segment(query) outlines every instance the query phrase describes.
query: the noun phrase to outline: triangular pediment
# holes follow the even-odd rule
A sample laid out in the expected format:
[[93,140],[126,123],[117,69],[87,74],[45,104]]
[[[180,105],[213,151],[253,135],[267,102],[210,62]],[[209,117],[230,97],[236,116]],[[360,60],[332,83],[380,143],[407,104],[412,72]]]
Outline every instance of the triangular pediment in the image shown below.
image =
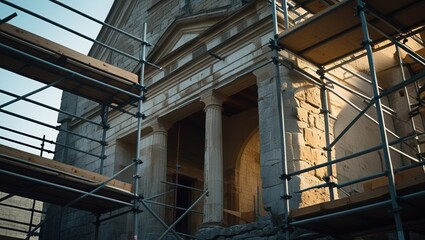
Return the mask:
[[182,48],[187,45],[214,25],[227,16],[224,11],[219,11],[214,14],[201,14],[193,16],[176,19],[165,32],[158,41],[155,45],[155,47],[149,55],[149,61],[156,62],[171,53],[178,49]]

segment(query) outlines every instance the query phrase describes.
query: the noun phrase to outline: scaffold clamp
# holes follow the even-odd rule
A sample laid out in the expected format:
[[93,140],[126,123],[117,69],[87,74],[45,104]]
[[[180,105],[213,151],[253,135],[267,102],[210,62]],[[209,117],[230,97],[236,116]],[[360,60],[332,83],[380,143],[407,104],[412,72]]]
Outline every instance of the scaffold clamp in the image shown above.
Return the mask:
[[372,40],[370,39],[362,41],[361,46],[364,47],[368,45],[369,45],[373,48],[374,48],[374,44]]
[[134,174],[133,177],[135,179],[140,179],[142,177],[140,175],[136,174]]
[[142,120],[146,119],[146,115],[143,113],[138,112],[135,114],[137,118],[142,118]]
[[281,196],[281,200],[288,200],[292,198],[292,195],[288,194],[283,194],[285,195]]
[[366,9],[365,5],[366,5],[363,1],[362,3],[357,5],[355,8],[355,12],[354,16],[359,16],[360,12],[362,11],[366,11]]
[[132,160],[137,164],[141,164],[144,162],[139,158],[137,159]]
[[136,198],[137,201],[140,202],[144,200],[144,196],[141,194],[139,194]]
[[290,179],[291,181],[291,176],[290,176],[287,174],[281,174],[279,178],[281,179],[279,180],[284,180],[285,179],[289,181]]
[[279,51],[284,49],[281,47],[277,44],[276,44],[274,39],[270,39],[269,41],[269,45],[268,45],[271,50],[277,50]]
[[325,75],[325,72],[323,67],[320,67],[320,69],[319,67],[317,71],[316,69],[316,74],[319,75],[321,80],[323,80]]
[[333,177],[331,176],[327,176],[323,177],[323,180],[327,183],[325,184],[329,187],[338,187],[338,185],[333,181],[332,180]]
[[273,63],[277,65],[278,64],[280,63],[278,57],[272,57],[272,59]]

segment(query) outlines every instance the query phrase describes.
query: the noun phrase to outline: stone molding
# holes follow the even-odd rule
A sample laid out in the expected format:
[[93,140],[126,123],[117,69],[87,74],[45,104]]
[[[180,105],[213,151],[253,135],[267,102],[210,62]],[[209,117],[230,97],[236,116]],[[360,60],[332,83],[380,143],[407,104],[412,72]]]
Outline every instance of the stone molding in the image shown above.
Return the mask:
[[222,110],[222,105],[225,100],[226,100],[227,96],[218,92],[215,90],[209,90],[201,94],[201,96],[200,101],[204,103],[205,105],[204,110],[206,111],[208,108],[213,107],[220,107]]

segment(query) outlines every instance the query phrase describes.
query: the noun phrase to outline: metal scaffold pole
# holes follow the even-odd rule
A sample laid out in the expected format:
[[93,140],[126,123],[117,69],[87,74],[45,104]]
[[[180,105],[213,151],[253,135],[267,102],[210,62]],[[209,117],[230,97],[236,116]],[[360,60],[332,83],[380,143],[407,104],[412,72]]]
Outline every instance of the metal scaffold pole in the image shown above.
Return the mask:
[[107,144],[106,142],[106,138],[107,130],[109,129],[108,120],[109,109],[107,105],[103,105],[101,111],[101,117],[102,133],[101,148],[100,159],[99,174],[103,174],[104,168],[104,162],[106,158],[106,157],[105,153]]
[[273,42],[272,46],[274,51],[273,61],[275,65],[276,77],[275,75],[276,93],[276,99],[278,115],[279,141],[281,144],[280,151],[280,155],[282,166],[282,173],[281,177],[283,185],[283,194],[282,198],[284,202],[284,219],[286,239],[289,239],[290,234],[289,223],[289,204],[290,196],[288,193],[288,180],[289,182],[287,166],[286,149],[285,127],[284,118],[283,101],[282,96],[280,72],[279,59],[278,36],[278,23],[276,5],[276,0],[273,0],[272,4],[273,26]]
[[142,110],[143,99],[145,92],[144,79],[146,58],[145,60],[146,50],[146,45],[144,42],[146,42],[147,26],[144,22],[143,39],[143,43],[141,45],[141,55],[140,62],[141,66],[139,78],[139,83],[141,87],[140,93],[140,97],[138,101],[137,120],[137,140],[135,172],[134,175],[134,202],[133,217],[134,215],[133,222],[133,226],[134,240],[138,240],[138,227],[139,221],[138,217],[139,209],[139,182],[141,177],[140,174],[142,161],[141,158],[141,134]]
[[385,128],[385,124],[382,106],[380,97],[375,66],[373,56],[372,45],[372,41],[369,35],[367,22],[365,10],[365,3],[361,0],[357,0],[357,7],[358,15],[360,18],[363,34],[364,46],[367,52],[367,56],[368,60],[371,77],[374,99],[379,126],[382,148],[386,170],[387,180],[388,178],[388,184],[391,200],[392,211],[394,218],[397,232],[397,236],[399,240],[404,240],[404,234],[401,217],[399,211],[399,206],[397,192],[396,192],[393,168],[391,160],[387,134]]
[[[396,45],[395,47],[396,49],[396,56],[399,66],[400,72],[402,79],[403,82],[407,81],[406,80],[405,72],[404,72],[402,59],[400,51],[400,47]],[[412,106],[409,95],[409,92],[406,85],[403,89],[404,94],[406,99],[408,111],[409,111],[410,114],[412,111]],[[415,139],[416,150],[419,155],[422,152],[421,149],[418,136],[416,136]],[[410,122],[409,120],[412,130],[412,132],[417,132],[417,128],[413,117],[410,117]]]
[[[104,168],[104,162],[106,158],[106,157],[105,153],[107,144],[106,141],[106,137],[107,131],[109,128],[108,121],[109,109],[107,105],[103,105],[101,111],[101,117],[102,133],[101,148],[100,159],[99,174],[103,174]],[[96,217],[95,223],[94,221],[95,227],[95,240],[98,240],[99,238],[100,218],[100,214],[96,214],[95,219]]]
[[282,7],[284,11],[284,22],[285,30],[289,29],[289,19],[288,8],[288,4],[287,0],[282,0]]
[[[328,93],[327,88],[325,82],[321,87],[322,110],[322,112],[324,116],[325,138],[326,142],[326,148],[327,162],[331,163],[332,159],[332,147],[330,147],[330,137],[329,118],[329,114]],[[334,192],[335,184],[333,181],[333,172],[332,165],[327,165],[327,177],[325,177],[325,180],[328,186],[329,190],[329,196],[331,201],[335,200],[335,196]]]

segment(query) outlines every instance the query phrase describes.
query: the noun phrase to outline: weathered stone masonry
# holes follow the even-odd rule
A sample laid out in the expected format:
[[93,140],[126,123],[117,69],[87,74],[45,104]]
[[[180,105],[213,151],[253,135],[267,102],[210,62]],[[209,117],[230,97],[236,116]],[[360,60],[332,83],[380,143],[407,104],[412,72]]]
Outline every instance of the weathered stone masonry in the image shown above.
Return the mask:
[[[279,239],[283,237],[280,227],[283,212],[282,163],[280,159],[280,149],[274,66],[270,62],[271,52],[268,46],[272,33],[271,9],[266,1],[239,1],[231,0],[209,1],[161,1],[115,1],[108,19],[120,28],[137,36],[141,35],[144,20],[148,23],[147,40],[154,45],[149,51],[148,60],[163,67],[165,71],[148,68],[146,72],[147,98],[143,105],[144,114],[148,117],[143,121],[142,142],[142,174],[140,192],[147,198],[169,191],[174,193],[154,199],[160,203],[186,207],[198,197],[195,191],[176,188],[171,183],[185,183],[194,188],[208,189],[209,195],[194,210],[203,214],[191,214],[176,228],[188,234],[196,234],[207,239]],[[328,157],[323,147],[325,143],[325,132],[320,89],[302,76],[291,70],[281,66],[283,105],[285,115],[288,168],[292,171],[326,162]],[[110,115],[110,128],[107,133],[107,145],[104,175],[111,175],[131,163],[135,156],[135,129],[137,118],[111,110]],[[379,159],[379,154],[356,158],[353,162],[338,164],[333,169],[333,176],[324,167],[292,178],[289,185],[291,193],[323,182],[324,177],[332,177],[334,181],[350,179],[361,175],[366,166],[373,171],[381,167],[380,161],[366,161],[370,159]],[[93,235],[93,216],[72,210],[63,215],[60,229],[53,229],[64,239],[90,239]],[[343,100],[333,97],[330,101],[330,139],[342,131],[354,113]],[[101,226],[101,239],[127,239],[131,234],[132,217],[128,215],[109,221]],[[290,203],[291,209],[329,200],[328,188],[317,188],[306,192],[293,194]],[[139,47],[137,43],[104,29],[99,35],[99,39],[133,55],[138,55]],[[99,110],[92,102],[64,93],[62,107],[90,117]],[[95,46],[91,49],[91,55],[130,71],[138,72],[137,63]],[[165,229],[145,210],[139,228],[143,239],[156,239]],[[360,137],[354,132],[349,132],[331,152],[332,157],[344,156],[357,150],[352,140]],[[99,168],[96,159],[87,159],[75,153],[69,153],[65,159],[69,163],[95,171]],[[102,129],[90,128],[71,119],[59,119],[63,126],[78,132],[88,132],[98,137]],[[156,205],[151,207],[169,225],[180,213],[176,210]],[[354,76],[347,76],[335,71],[331,76],[361,91],[366,88],[357,82]],[[60,134],[59,139],[89,151],[98,151],[98,147]],[[357,124],[368,132],[375,133],[367,119],[363,118]],[[360,142],[364,146],[375,144],[377,139],[371,138]],[[125,173],[118,179],[131,182],[132,173]],[[361,105],[363,101],[343,93],[351,100]],[[361,185],[344,189],[348,192],[354,192]],[[294,61],[299,67],[309,67],[301,61]]]

